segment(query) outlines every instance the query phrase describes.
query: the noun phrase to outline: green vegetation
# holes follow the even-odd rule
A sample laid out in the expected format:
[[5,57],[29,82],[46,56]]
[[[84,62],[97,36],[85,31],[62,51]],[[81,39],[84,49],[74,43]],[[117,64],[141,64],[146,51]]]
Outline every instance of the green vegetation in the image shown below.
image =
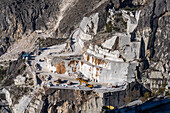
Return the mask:
[[113,28],[112,23],[110,20],[105,26],[106,26],[106,32],[111,32],[112,30],[112,26]]
[[126,103],[132,102],[131,101],[131,97],[126,96],[124,100]]
[[125,22],[123,18],[121,20],[125,28],[126,30],[127,28],[127,22]]
[[114,20],[115,20],[116,24],[117,23],[119,22],[119,18],[116,16]]
[[141,98],[142,102],[144,102],[152,95],[148,92],[145,92],[144,96],[142,97]]
[[25,85],[27,83],[28,79],[28,77],[26,77],[25,81]]
[[26,87],[24,88],[23,89],[24,93],[27,93],[29,90],[30,89]]
[[21,74],[23,71],[24,70],[25,70],[27,66],[24,64],[21,68],[17,70],[17,74]]
[[146,99],[150,97],[150,93],[149,92],[145,92],[144,97]]
[[125,6],[127,7],[123,8],[123,10],[131,11],[135,11],[140,7],[131,7]]
[[114,21],[118,23],[122,18],[122,13],[117,13],[115,16],[114,20],[116,20]]
[[3,76],[6,72],[5,68],[4,70],[2,66],[1,65],[0,70],[0,80],[4,79],[3,78]]
[[24,74],[23,77],[26,77],[26,74]]
[[105,27],[106,25],[106,31],[104,32],[108,32],[108,33],[113,31],[120,32],[124,32],[125,30],[126,28],[127,30],[127,21],[126,23],[122,16],[122,14],[123,13],[119,12],[113,15],[114,21],[110,21],[107,23],[106,23]]
[[17,72],[19,75],[21,70],[20,71],[20,68]]
[[130,17],[130,12],[128,12],[127,13]]
[[165,86],[168,84],[164,83],[163,82],[162,87],[160,87],[156,93],[156,95],[160,95],[164,93],[165,91]]
[[107,33],[112,32],[112,30],[116,31],[120,31],[120,28],[112,25],[111,21],[110,21],[105,25],[106,27],[106,32],[109,32]]
[[165,96],[170,96],[170,93],[168,91],[167,93],[166,91]]
[[160,95],[164,93],[165,89],[165,87],[161,87],[161,89],[160,87],[156,93],[156,95]]
[[28,84],[32,86],[34,83],[34,81],[32,81]]
[[120,31],[120,28],[116,27],[113,27],[113,30],[118,31]]
[[30,89],[31,92],[33,92],[33,89]]
[[27,60],[23,59],[23,63],[24,62]]
[[12,64],[12,61],[10,61],[9,66],[13,65]]
[[119,17],[122,17],[122,13],[117,13],[118,18]]
[[3,80],[3,75],[0,75],[0,80]]
[[164,87],[165,88],[167,84],[167,83],[164,82],[162,85],[162,87]]
[[32,78],[27,79],[30,80],[32,80]]
[[23,67],[24,71],[25,70],[27,66],[25,64]]
[[107,12],[107,16],[110,16],[110,14],[111,13]]
[[81,58],[79,57],[76,59],[81,60]]

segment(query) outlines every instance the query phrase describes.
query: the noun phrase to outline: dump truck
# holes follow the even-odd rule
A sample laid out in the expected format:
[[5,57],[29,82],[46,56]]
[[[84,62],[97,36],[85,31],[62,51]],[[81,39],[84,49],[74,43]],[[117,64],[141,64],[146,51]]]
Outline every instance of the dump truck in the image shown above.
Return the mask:
[[81,86],[82,82],[84,82],[85,83],[87,87],[92,88],[94,86],[90,84],[88,84],[88,82],[81,78],[76,78],[76,80],[79,80]]

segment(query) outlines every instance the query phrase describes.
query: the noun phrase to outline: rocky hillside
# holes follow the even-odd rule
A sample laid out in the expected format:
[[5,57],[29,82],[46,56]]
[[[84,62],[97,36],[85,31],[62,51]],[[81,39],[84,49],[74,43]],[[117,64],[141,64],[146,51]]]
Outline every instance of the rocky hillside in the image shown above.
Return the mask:
[[[85,47],[90,49],[90,44],[101,47],[104,42],[117,34],[124,34],[129,37],[131,42],[135,42],[140,43],[139,58],[136,57],[138,51],[134,51],[134,60],[140,64],[134,69],[132,69],[134,77],[135,85],[129,84],[129,92],[127,88],[124,92],[115,93],[114,101],[113,105],[119,107],[145,95],[145,91],[155,94],[162,93],[161,90],[166,84],[170,84],[170,0],[0,0],[0,77],[0,103],[8,103],[9,107],[0,108],[0,112],[4,113],[9,112],[17,113],[18,112],[44,113],[65,112],[79,112],[84,110],[84,112],[96,112],[90,109],[94,108],[100,112],[105,103],[104,97],[97,93],[91,92],[71,90],[47,90],[44,86],[42,90],[33,80],[34,78],[34,73],[31,73],[29,66],[31,63],[21,59],[21,52],[36,52],[39,46],[44,47],[49,47],[49,46],[62,44],[73,40],[71,35],[75,36],[74,32],[83,33],[85,28],[87,35],[84,39],[90,35],[92,39],[85,42]],[[122,47],[117,46],[121,43],[126,43],[126,39],[119,43],[120,36],[117,36],[115,40],[116,44],[107,50],[110,52],[117,50],[123,52],[119,57],[125,62],[131,63],[131,60],[127,61],[128,60],[122,56],[128,57],[125,50],[129,47],[131,47],[130,43],[126,44]],[[85,17],[92,20],[88,27],[77,30]],[[97,15],[96,20],[98,20],[97,24],[93,23],[95,14]],[[16,85],[18,78],[21,83],[19,87]],[[106,47],[111,43],[107,42],[102,49]],[[139,48],[133,44],[132,52],[134,48]],[[66,97],[62,96],[67,93],[70,94]],[[125,100],[122,103],[119,99]],[[1,96],[1,92],[6,94]],[[8,99],[1,98],[3,96]],[[25,106],[21,105],[25,102]],[[129,98],[128,96],[133,96]]]
[[169,63],[170,55],[170,51],[169,46],[170,48],[169,29],[169,22],[170,12],[169,14],[170,8],[170,2],[167,0],[160,0],[162,1],[156,0],[150,0],[152,1],[148,1],[145,6],[140,9],[142,9],[140,17],[138,26],[136,30],[134,32],[134,37],[138,37],[141,38],[142,42],[141,53],[141,58],[145,59],[146,57],[147,59],[147,63],[146,61],[142,62],[140,67],[141,69],[141,77],[143,77],[143,83],[145,83],[145,81],[147,81],[146,84],[149,84],[149,80],[146,79],[149,75],[150,79],[153,74],[158,74],[153,76],[162,75],[163,77],[165,82],[169,80],[170,62]]
[[[106,0],[97,0],[93,1],[81,0],[82,1],[76,0],[58,0],[60,1],[52,0],[31,0],[33,1],[25,0],[17,0],[13,1],[9,0],[4,0],[0,1],[0,17],[1,15],[0,24],[0,40],[1,38],[0,45],[0,55],[4,54],[6,52],[10,45],[24,37],[28,37],[29,34],[36,30],[41,30],[47,33],[48,34],[53,34],[55,38],[67,38],[70,34],[77,26],[84,16],[88,16],[93,13],[96,12],[100,12],[100,16],[102,17],[99,24],[100,28],[102,28],[106,20],[106,12],[105,8],[106,6],[109,2]],[[23,35],[26,34],[26,36]]]

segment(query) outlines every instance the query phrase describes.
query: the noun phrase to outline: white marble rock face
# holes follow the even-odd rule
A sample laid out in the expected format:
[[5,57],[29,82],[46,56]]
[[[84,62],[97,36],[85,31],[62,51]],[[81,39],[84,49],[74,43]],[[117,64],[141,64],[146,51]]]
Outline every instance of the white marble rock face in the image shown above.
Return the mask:
[[102,46],[108,49],[112,49],[113,44],[114,45],[117,38],[117,36],[113,36],[112,38],[107,40],[103,43],[102,42]]
[[25,82],[26,78],[21,75],[20,75],[15,78],[17,79],[14,79],[15,85],[21,85],[25,84]]
[[[81,62],[83,62],[82,66],[80,62],[76,65],[76,70],[81,72],[85,76],[96,82],[105,83],[113,83],[113,84],[125,82],[132,82],[135,80],[136,72],[136,66],[138,66],[138,62],[129,63],[129,61],[132,61],[139,58],[140,46],[140,42],[131,42],[131,37],[129,34],[123,33],[115,33],[112,37],[104,41],[101,45],[101,47],[97,45],[93,45],[90,43],[89,47],[85,49],[82,54],[83,55],[83,59]],[[75,51],[82,49],[82,51],[85,47],[85,42],[88,41],[92,40],[92,33],[94,36],[97,32],[98,21],[99,17],[98,18],[98,13],[94,13],[96,14],[93,14],[89,17],[84,17],[80,24],[79,28],[78,28],[72,33],[70,37],[71,39],[74,43],[71,47],[73,51],[74,54],[76,54]],[[68,66],[68,61],[63,61],[65,62],[66,72],[64,73],[68,73],[72,72],[71,68]],[[138,16],[135,18],[134,15],[132,14],[131,13],[131,17],[128,15],[127,19],[132,17],[136,19],[138,19],[139,13],[138,11],[135,16]],[[110,51],[115,44],[119,47],[119,50],[116,50]],[[49,66],[54,71],[52,72],[56,72],[56,68],[53,66]],[[121,54],[124,58],[125,59],[121,58],[120,57]],[[118,44],[116,44],[116,40],[118,40]],[[97,62],[99,61],[103,63],[101,63]],[[126,59],[126,61],[123,60]],[[136,22],[135,25],[137,24]]]
[[128,34],[132,33],[137,26],[138,24],[139,18],[141,11],[141,10],[135,12],[135,15],[133,15],[130,11],[130,15],[128,15],[126,11],[123,10],[122,12],[124,19],[125,17],[128,21],[127,22],[127,34]]

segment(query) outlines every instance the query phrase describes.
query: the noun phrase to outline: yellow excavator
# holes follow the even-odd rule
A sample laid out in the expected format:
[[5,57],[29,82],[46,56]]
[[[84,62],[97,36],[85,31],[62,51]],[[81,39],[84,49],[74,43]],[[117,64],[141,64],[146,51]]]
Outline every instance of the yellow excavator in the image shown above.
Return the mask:
[[[110,110],[114,110],[115,108],[113,106],[109,106],[107,105],[107,106],[104,106],[102,107],[102,113],[105,113],[109,111],[111,112]],[[113,111],[112,112],[113,112]]]
[[88,82],[81,78],[76,78],[76,80],[79,80],[81,86],[82,82],[84,82],[85,83],[87,87],[92,88],[94,86],[90,84],[88,84]]
[[103,109],[108,109],[113,110],[115,108],[112,106],[110,106],[106,105],[108,106],[103,106]]
[[126,59],[121,55],[120,54],[119,58],[122,58],[125,63],[126,61]]
[[57,79],[56,82],[58,84],[60,84],[62,82],[61,79]]

